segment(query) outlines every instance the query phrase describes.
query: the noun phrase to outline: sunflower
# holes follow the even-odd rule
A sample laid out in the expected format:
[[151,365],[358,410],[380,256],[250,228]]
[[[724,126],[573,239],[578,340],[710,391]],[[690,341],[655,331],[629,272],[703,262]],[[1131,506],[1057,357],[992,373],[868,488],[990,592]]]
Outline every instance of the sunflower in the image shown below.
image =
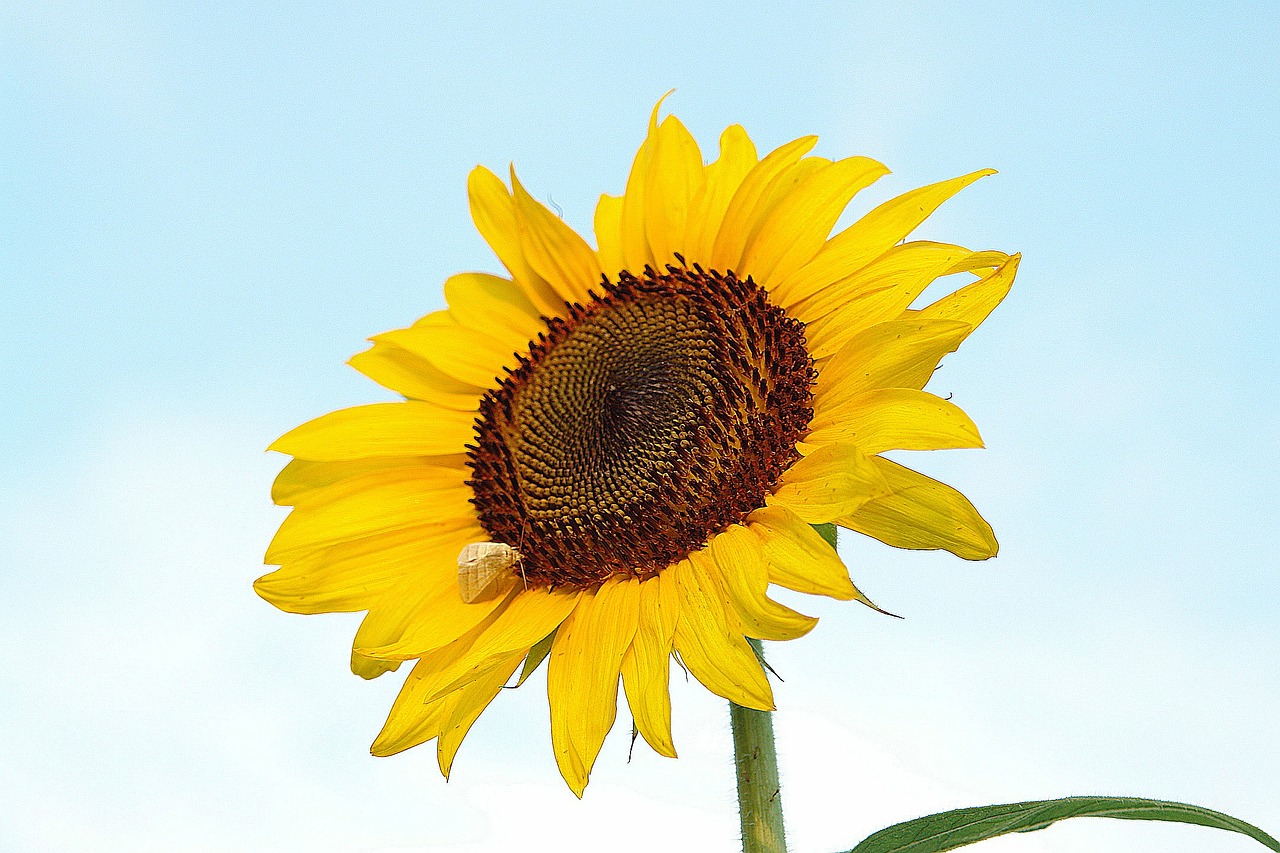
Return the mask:
[[[351,668],[369,679],[416,660],[371,751],[386,756],[434,739],[446,778],[463,737],[519,667],[521,681],[546,658],[553,753],[563,778],[579,797],[616,713],[620,677],[636,729],[656,752],[674,758],[668,677],[672,657],[714,694],[751,709],[774,709],[772,689],[747,639],[790,640],[808,633],[817,621],[768,597],[769,585],[869,604],[814,526],[832,523],[901,548],[946,550],[966,559],[988,559],[998,548],[990,527],[960,492],[880,455],[886,451],[981,447],[978,429],[956,405],[922,390],[942,357],[955,349],[1009,291],[1019,256],[905,238],[941,203],[991,170],[980,171],[898,195],[827,239],[853,196],[889,171],[874,159],[810,157],[817,137],[804,136],[761,157],[741,126],[727,127],[710,166],[684,124],[655,107],[622,196],[602,195],[594,214],[596,249],[530,195],[511,171],[510,186],[481,166],[468,177],[470,212],[508,274],[460,273],[443,284],[448,308],[373,339],[351,366],[406,399],[333,411],[286,433],[270,448],[292,456],[271,490],[275,503],[293,508],[269,546],[265,562],[281,567],[255,583],[259,595],[283,610],[299,613],[367,611],[354,639]],[[965,273],[963,286],[920,309],[910,307],[932,282]]]

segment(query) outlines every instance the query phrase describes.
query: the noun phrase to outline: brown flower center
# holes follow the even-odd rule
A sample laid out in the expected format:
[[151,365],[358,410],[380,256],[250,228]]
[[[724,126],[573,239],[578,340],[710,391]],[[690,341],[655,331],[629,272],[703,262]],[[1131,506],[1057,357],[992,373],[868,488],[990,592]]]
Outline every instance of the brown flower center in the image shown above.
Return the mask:
[[470,454],[474,500],[481,523],[493,540],[515,546],[523,556],[519,568],[528,583],[543,586],[592,586],[615,574],[648,577],[703,546],[710,537],[759,508],[783,471],[799,456],[795,448],[812,416],[810,388],[815,375],[800,323],[784,315],[753,282],[695,267],[637,276],[624,272],[587,306],[567,306],[565,318],[553,318],[515,371],[481,401],[476,447]]

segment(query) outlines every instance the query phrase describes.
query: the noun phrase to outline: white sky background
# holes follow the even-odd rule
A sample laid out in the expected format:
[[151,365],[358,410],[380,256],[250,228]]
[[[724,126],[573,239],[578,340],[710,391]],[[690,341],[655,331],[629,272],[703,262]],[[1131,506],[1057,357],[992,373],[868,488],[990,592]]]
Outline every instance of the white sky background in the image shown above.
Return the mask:
[[[841,545],[860,585],[904,622],[841,603],[805,602],[823,620],[809,637],[768,650],[785,683],[776,686],[788,829],[794,852],[843,850],[887,823],[946,808],[1092,792],[1146,795],[1203,803],[1280,833],[1280,585],[1273,546],[1280,450],[1277,313],[1279,24],[1273,4],[1233,5],[1209,18],[1193,4],[1049,12],[1034,4],[811,4],[802,10],[675,4],[616,12],[558,3],[519,13],[489,4],[330,6],[192,8],[44,2],[0,8],[0,643],[0,851],[326,851],[543,849],[736,850],[737,826],[726,710],[699,685],[675,683],[675,763],[638,746],[628,765],[625,708],[580,803],[559,780],[551,754],[542,680],[503,694],[474,728],[446,785],[429,747],[387,760],[367,756],[400,677],[365,683],[345,669],[356,616],[291,617],[258,600],[249,587],[281,512],[267,498],[282,459],[261,451],[278,434],[323,411],[387,397],[341,363],[371,336],[441,307],[440,282],[453,271],[498,268],[466,214],[465,175],[479,161],[500,172],[514,159],[529,189],[585,229],[598,192],[619,192],[654,99],[675,85],[670,105],[710,152],[723,125],[741,121],[763,149],[812,131],[824,156],[870,155],[895,169],[853,206],[988,165],[1002,171],[960,194],[919,236],[1025,253],[1015,293],[935,378],[980,425],[989,449],[928,455],[910,462],[966,491],[997,529],[1003,551],[988,564],[893,550],[848,534]],[[1185,826],[1086,820],[975,847],[991,851],[1260,851],[1246,838]]]

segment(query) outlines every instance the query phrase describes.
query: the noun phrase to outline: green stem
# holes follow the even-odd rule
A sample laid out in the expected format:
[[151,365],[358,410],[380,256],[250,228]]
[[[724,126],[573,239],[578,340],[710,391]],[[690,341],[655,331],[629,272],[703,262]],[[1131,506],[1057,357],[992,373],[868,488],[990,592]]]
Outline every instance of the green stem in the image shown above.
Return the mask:
[[[730,713],[734,748],[743,849],[744,853],[785,853],[786,849],[778,770],[771,713],[742,707],[730,702]],[[750,643],[763,661],[762,647],[758,640],[750,639]]]

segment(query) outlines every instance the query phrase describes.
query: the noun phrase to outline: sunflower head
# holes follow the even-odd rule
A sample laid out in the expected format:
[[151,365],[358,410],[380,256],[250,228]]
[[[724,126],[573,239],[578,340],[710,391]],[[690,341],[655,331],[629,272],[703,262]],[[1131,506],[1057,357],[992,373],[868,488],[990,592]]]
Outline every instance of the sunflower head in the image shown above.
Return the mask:
[[[888,172],[876,161],[807,156],[817,139],[805,136],[760,158],[744,130],[730,126],[709,166],[683,124],[655,109],[622,196],[602,196],[595,215],[595,249],[526,192],[512,171],[510,186],[480,166],[467,182],[473,217],[507,274],[462,273],[444,283],[448,309],[381,336],[351,364],[405,399],[332,412],[291,431],[271,447],[293,456],[272,489],[275,502],[293,507],[266,554],[279,568],[255,584],[261,596],[289,612],[368,611],[354,640],[352,669],[368,678],[416,661],[372,750],[382,756],[434,739],[445,775],[467,730],[523,663],[520,682],[545,659],[555,758],[570,788],[580,795],[616,712],[619,675],[638,731],[657,752],[673,757],[668,680],[672,655],[712,692],[746,707],[772,709],[772,690],[746,638],[789,640],[807,633],[817,621],[769,598],[769,585],[870,604],[812,525],[833,523],[902,548],[945,549],[966,559],[990,558],[997,548],[991,529],[958,491],[880,455],[886,451],[981,447],[977,429],[957,406],[923,390],[941,357],[954,350],[1010,290],[1019,257],[906,238],[936,207],[989,170],[916,189],[883,203],[834,236],[834,224],[857,192]],[[915,305],[926,286],[953,274],[968,280],[928,306]]]

